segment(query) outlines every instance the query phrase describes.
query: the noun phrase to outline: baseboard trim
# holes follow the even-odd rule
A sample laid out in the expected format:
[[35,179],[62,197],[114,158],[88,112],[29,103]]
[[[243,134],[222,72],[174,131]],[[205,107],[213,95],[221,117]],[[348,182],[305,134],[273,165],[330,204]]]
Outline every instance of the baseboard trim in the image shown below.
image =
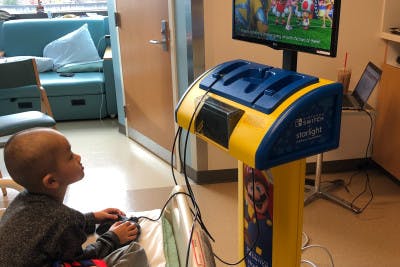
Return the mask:
[[[238,172],[237,168],[231,169],[207,170],[199,171],[195,170],[187,165],[186,170],[188,177],[192,180],[197,184],[208,184],[215,183],[232,182],[236,182],[238,178]],[[364,167],[375,168],[380,167],[374,162],[369,159],[350,159],[346,160],[342,160],[330,161],[323,162],[322,171],[323,173],[327,173],[344,172],[358,170]],[[314,162],[306,163],[306,174],[314,174],[316,165]]]
[[[329,161],[324,161],[322,165],[322,173],[327,173],[346,172],[350,171],[359,170],[365,167],[372,168],[370,167],[375,167],[376,164],[369,159],[371,158],[358,158],[356,159],[339,160]],[[314,174],[316,169],[316,164],[315,162],[311,162],[306,164],[306,174]]]
[[386,170],[379,164],[372,160],[372,161],[380,171],[392,181],[396,184],[400,186],[400,178],[396,178],[396,177]]
[[118,123],[118,131],[123,134],[125,135],[126,133],[126,129],[125,125],[121,124],[122,123]]
[[197,184],[210,184],[215,183],[232,182],[236,182],[238,178],[238,172],[237,168],[233,169],[229,169],[209,170],[197,171],[192,168],[189,166],[187,166],[186,169],[187,176]]

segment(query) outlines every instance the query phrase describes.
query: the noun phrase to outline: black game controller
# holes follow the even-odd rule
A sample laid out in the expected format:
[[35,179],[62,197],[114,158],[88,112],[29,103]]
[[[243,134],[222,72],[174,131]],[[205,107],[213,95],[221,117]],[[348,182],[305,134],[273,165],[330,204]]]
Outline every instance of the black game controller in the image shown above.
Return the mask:
[[[121,221],[123,222],[130,221],[130,222],[135,224],[137,229],[138,229],[137,237],[134,241],[138,240],[141,230],[140,224],[138,222],[138,218],[136,217],[129,217],[129,218],[124,216],[118,215],[118,218],[115,220],[107,220],[103,222],[97,227],[96,232],[99,235],[101,235],[108,231],[112,225],[116,222]],[[129,243],[129,242],[125,244],[122,245],[125,245]]]

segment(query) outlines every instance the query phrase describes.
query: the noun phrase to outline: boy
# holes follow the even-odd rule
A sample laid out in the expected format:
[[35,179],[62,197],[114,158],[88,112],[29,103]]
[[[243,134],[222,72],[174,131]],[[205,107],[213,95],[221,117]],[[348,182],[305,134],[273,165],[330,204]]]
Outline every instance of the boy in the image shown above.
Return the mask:
[[54,262],[90,259],[104,259],[108,266],[147,266],[147,259],[144,251],[135,241],[124,247],[120,246],[137,238],[138,230],[134,224],[128,221],[123,223],[119,222],[114,223],[108,232],[99,237],[96,242],[82,249],[82,245],[86,240],[88,234],[94,233],[96,223],[100,223],[110,219],[115,220],[124,213],[117,209],[109,208],[98,212],[83,214],[62,204],[68,186],[84,178],[84,168],[81,163],[81,157],[71,151],[71,147],[65,136],[55,130],[47,128],[37,128],[18,133],[9,139],[4,148],[4,160],[9,174],[15,181],[26,189],[17,196],[9,206],[0,221],[0,267],[39,266],[52,266]]

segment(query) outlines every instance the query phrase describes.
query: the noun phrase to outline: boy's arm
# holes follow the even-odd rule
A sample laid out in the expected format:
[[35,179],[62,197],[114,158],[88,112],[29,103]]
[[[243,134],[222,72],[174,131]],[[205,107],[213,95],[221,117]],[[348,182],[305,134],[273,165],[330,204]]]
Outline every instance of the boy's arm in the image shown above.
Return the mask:
[[85,228],[84,230],[87,235],[92,234],[95,232],[96,221],[95,218],[94,213],[90,212],[92,213],[88,213],[84,214],[85,222]]
[[86,248],[82,249],[82,244],[86,241],[86,236],[82,228],[71,226],[63,231],[57,239],[56,237],[57,243],[56,244],[52,243],[58,248],[52,248],[59,252],[54,255],[56,259],[61,260],[73,260],[96,259],[100,259],[104,257],[119,247],[120,243],[118,237],[111,231],[107,232],[101,236],[93,243],[88,245]]
[[[102,258],[106,256],[113,251],[119,247],[120,247],[120,242],[118,237],[113,231],[108,231],[99,237],[96,242],[89,244],[83,251],[83,255],[79,258],[85,259]],[[94,234],[95,230],[96,223],[97,221],[93,212],[84,214],[85,220],[85,228],[84,230],[86,234]]]
[[111,231],[108,231],[102,235],[93,243],[88,245],[83,251],[83,256],[82,258],[86,259],[90,259],[97,258],[102,259],[116,249],[119,248],[120,244],[119,239],[115,233]]

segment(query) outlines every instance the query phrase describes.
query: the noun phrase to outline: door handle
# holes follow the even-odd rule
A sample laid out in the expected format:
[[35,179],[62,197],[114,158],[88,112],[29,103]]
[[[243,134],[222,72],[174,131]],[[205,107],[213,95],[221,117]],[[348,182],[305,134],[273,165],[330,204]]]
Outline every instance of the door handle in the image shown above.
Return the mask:
[[166,40],[164,39],[162,40],[149,40],[149,43],[152,44],[165,44],[166,42]]
[[165,20],[161,20],[161,40],[153,40],[155,39],[149,40],[150,45],[151,44],[158,45],[162,45],[163,51],[168,51],[168,45],[167,40],[168,42],[167,27],[167,21]]

